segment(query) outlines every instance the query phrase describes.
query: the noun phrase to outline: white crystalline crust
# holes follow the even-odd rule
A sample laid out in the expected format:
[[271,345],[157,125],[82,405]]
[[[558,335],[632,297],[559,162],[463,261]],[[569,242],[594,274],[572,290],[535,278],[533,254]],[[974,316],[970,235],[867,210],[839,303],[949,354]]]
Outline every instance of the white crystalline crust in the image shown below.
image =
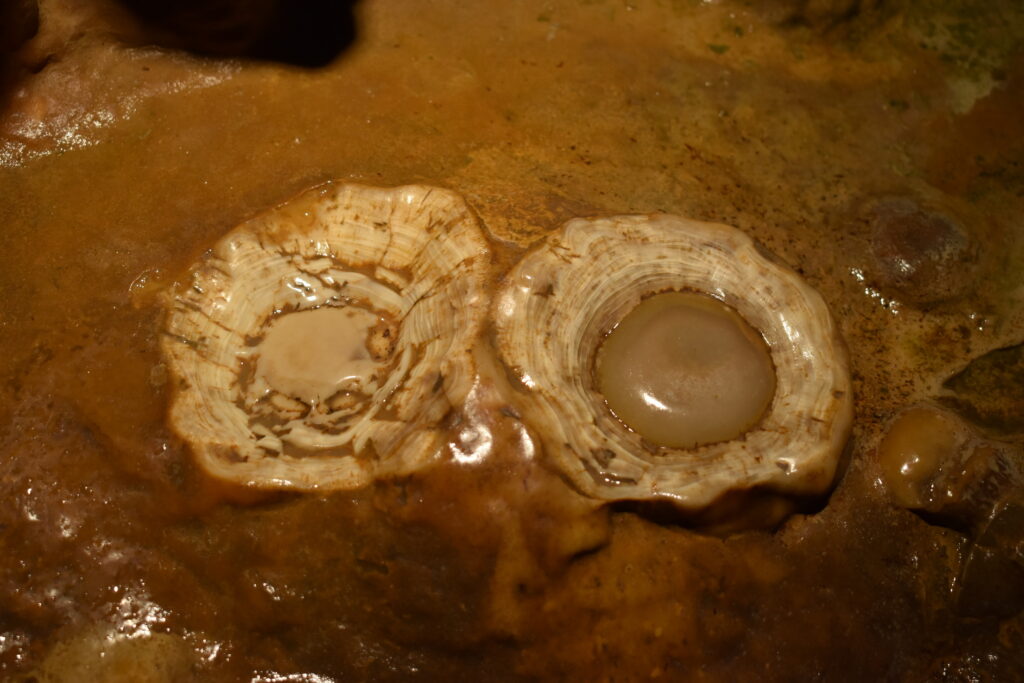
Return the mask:
[[[501,358],[527,389],[522,412],[543,441],[547,455],[584,493],[607,500],[666,499],[691,510],[705,507],[729,491],[759,487],[790,494],[821,493],[830,486],[852,421],[852,396],[845,348],[822,297],[794,272],[765,258],[748,236],[734,228],[663,215],[572,220],[531,252],[510,272],[493,305]],[[776,394],[760,423],[738,439],[690,449],[654,448],[615,419],[603,402],[593,380],[593,359],[601,339],[646,295],[668,290],[696,290],[728,303],[767,340],[777,377]]]
[[[474,378],[471,350],[486,314],[487,245],[475,219],[458,195],[441,189],[418,186],[384,189],[327,183],[237,227],[221,239],[165,299],[168,311],[162,348],[175,381],[170,424],[189,443],[200,465],[215,477],[246,486],[302,490],[355,488],[379,477],[410,472],[438,456],[444,440],[440,423],[453,406],[461,406]],[[277,313],[353,304],[377,311],[397,322],[397,339],[386,373],[371,397],[341,411],[307,411],[291,397],[276,395],[271,403],[255,403],[246,390],[243,367],[258,353],[256,343]],[[260,421],[256,408],[278,420]]]

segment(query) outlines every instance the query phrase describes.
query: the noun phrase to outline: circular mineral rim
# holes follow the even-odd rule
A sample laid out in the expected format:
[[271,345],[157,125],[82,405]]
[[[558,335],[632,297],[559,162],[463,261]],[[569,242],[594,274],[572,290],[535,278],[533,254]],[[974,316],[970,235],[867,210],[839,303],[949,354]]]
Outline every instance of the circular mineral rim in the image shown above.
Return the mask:
[[328,183],[240,225],[222,238],[191,270],[188,280],[165,295],[167,314],[162,349],[175,381],[170,416],[172,427],[190,445],[200,465],[213,476],[246,486],[302,490],[355,488],[380,477],[408,473],[435,458],[443,445],[443,418],[466,399],[475,374],[471,352],[487,309],[488,248],[477,222],[460,197],[446,190],[417,186],[384,189]]
[[[794,272],[767,258],[747,235],[729,226],[705,223],[667,215],[574,219],[534,249],[508,275],[494,305],[496,338],[502,360],[525,387],[523,412],[543,441],[548,457],[586,494],[609,500],[667,499],[686,509],[702,509],[729,491],[762,488],[789,494],[819,494],[830,487],[852,421],[852,399],[846,351],[829,311],[819,294]],[[593,377],[594,357],[603,338],[646,297],[666,291],[692,291],[709,295],[735,310],[767,343],[775,373],[775,392],[759,422],[737,438],[690,448],[657,447],[621,423],[607,407]]]

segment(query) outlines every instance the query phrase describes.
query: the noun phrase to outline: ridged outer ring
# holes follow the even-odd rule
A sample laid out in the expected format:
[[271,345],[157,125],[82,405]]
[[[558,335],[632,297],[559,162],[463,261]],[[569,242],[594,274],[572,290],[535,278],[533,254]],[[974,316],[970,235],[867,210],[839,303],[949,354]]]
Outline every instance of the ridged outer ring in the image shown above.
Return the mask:
[[[686,509],[702,509],[729,491],[762,488],[792,494],[818,494],[829,488],[852,423],[852,398],[846,350],[823,298],[793,271],[771,259],[744,233],[729,226],[699,222],[669,215],[574,219],[537,246],[508,274],[494,304],[496,338],[502,360],[523,385],[522,412],[543,443],[547,456],[582,492],[605,500],[667,499]],[[665,290],[691,290],[706,293],[731,306],[766,339],[776,371],[777,387],[772,401],[759,424],[737,439],[691,449],[655,448],[620,423],[604,405],[593,379],[593,360],[600,341],[645,296]]]
[[[213,476],[246,486],[302,490],[354,488],[384,476],[411,472],[437,457],[444,445],[443,419],[454,407],[462,406],[476,376],[471,350],[480,333],[489,302],[485,287],[490,266],[487,244],[472,213],[457,194],[436,188],[413,186],[385,189],[329,182],[248,221],[226,234],[191,270],[187,279],[164,296],[167,312],[162,349],[175,384],[169,418],[173,428],[190,445],[201,467]],[[371,397],[345,411],[308,418],[288,396],[274,396],[281,406],[276,425],[255,420],[242,390],[244,361],[255,353],[251,340],[260,336],[274,316],[324,306],[345,306],[355,302],[389,314],[399,326],[389,371]]]

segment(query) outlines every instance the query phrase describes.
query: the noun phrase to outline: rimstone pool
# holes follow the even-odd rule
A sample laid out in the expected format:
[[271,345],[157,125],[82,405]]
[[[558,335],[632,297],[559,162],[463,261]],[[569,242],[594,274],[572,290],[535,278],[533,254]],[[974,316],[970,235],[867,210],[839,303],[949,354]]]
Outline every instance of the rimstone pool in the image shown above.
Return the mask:
[[[128,16],[104,2],[41,1],[39,32],[14,55],[24,69],[5,93],[0,138],[0,678],[13,681],[798,680],[1019,680],[1024,677],[1024,63],[1024,10],[1014,1],[888,0],[845,2],[612,0],[461,3],[381,0],[357,7],[357,41],[322,70],[204,58],[149,46]],[[229,231],[327,181],[377,188],[437,187],[460,199],[478,230],[486,297],[514,285],[507,275],[548,247],[571,219],[664,214],[731,226],[757,241],[759,252],[818,292],[842,340],[853,398],[852,427],[828,477],[801,493],[769,487],[724,493],[709,506],[592,493],[531,411],[529,379],[509,363],[493,300],[469,309],[475,337],[465,346],[461,394],[435,379],[451,407],[431,423],[438,442],[416,463],[339,487],[255,485],[213,474],[169,414],[182,378],[167,353],[169,301]],[[289,361],[256,363],[252,376],[290,387]],[[639,439],[641,455],[656,469],[661,446]],[[392,321],[362,312],[366,329],[391,330]],[[344,385],[349,369],[332,366],[331,389]],[[334,332],[364,358],[350,332]],[[741,428],[761,418],[762,398]]]

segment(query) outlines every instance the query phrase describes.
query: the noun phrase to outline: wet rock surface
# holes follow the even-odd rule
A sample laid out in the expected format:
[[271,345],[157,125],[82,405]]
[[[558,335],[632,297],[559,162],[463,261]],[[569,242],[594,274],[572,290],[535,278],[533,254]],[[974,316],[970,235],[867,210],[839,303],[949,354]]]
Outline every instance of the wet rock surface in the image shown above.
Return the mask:
[[1002,432],[1017,433],[1024,431],[1024,343],[991,351],[973,360],[963,369],[944,383],[944,387],[952,394],[944,397],[944,401],[956,407],[981,424]]
[[[205,59],[138,45],[136,30],[98,10],[78,24],[100,1],[41,1],[40,31],[21,52],[39,72],[18,83],[0,126],[0,540],[0,679],[75,680],[85,672],[131,680],[368,681],[449,680],[1017,680],[1023,667],[1024,627],[1019,594],[1019,489],[999,463],[1020,462],[1018,437],[986,427],[968,437],[993,450],[953,449],[954,494],[971,503],[965,512],[928,514],[893,499],[876,451],[892,422],[911,406],[933,405],[944,382],[992,349],[1014,348],[1024,336],[1020,93],[1024,64],[1011,56],[1024,39],[1024,7],[1013,1],[891,0],[849,15],[827,26],[769,21],[748,3],[580,2],[462,3],[379,0],[360,9],[360,41],[338,62],[319,72]],[[500,371],[479,387],[477,423],[451,421],[450,448],[431,469],[349,492],[259,495],[211,482],[166,423],[171,377],[159,354],[163,314],[156,299],[232,227],[331,177],[385,188],[419,182],[459,192],[487,230],[497,272],[507,272],[535,242],[572,217],[662,212],[736,225],[822,293],[849,347],[856,415],[842,477],[828,499],[767,530],[752,522],[719,537],[697,532],[683,522],[592,504],[553,470],[545,448],[509,405]],[[923,229],[925,253],[980,257],[977,276],[939,302],[913,301],[895,287],[926,296],[921,280],[881,280],[879,261],[914,256],[903,237],[875,255],[872,229],[857,212],[868,198],[907,197],[953,226]],[[955,279],[957,261],[929,258],[920,270]],[[1003,389],[995,372],[970,390],[976,399]]]
[[908,198],[888,198],[873,203],[865,212],[872,234],[871,247],[881,285],[896,296],[916,305],[929,305],[950,299],[962,294],[969,288],[975,275],[977,249],[965,228],[947,214],[937,210],[931,210]]

